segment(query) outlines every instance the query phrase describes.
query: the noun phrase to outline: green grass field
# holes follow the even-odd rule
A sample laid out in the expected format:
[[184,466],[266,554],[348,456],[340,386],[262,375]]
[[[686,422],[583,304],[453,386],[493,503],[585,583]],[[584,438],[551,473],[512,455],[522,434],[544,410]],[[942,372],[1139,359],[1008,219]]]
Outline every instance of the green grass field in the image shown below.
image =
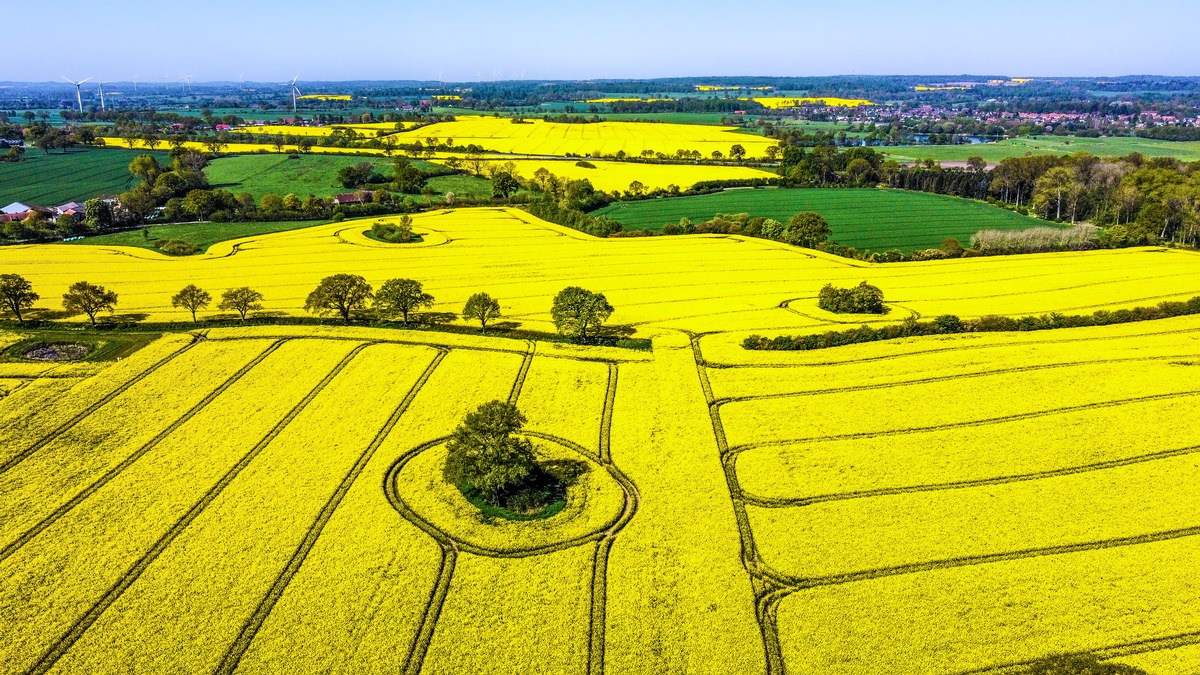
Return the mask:
[[733,190],[707,195],[616,203],[593,213],[607,215],[623,223],[627,228],[659,230],[664,225],[687,217],[698,223],[710,219],[717,213],[748,213],[754,216],[770,217],[785,222],[798,212],[817,211],[830,222],[835,242],[865,250],[878,251],[896,249],[907,251],[937,247],[947,237],[956,237],[966,246],[974,233],[983,229],[1018,229],[1046,224],[1041,221],[982,203],[953,197],[916,192],[867,189],[781,189]]
[[[123,149],[84,149],[46,154],[30,147],[21,161],[14,163],[0,163],[0,206],[17,201],[33,205],[52,206],[72,201],[81,201],[105,194],[116,194],[127,190],[135,184],[127,168],[133,158],[146,152]],[[166,153],[152,153],[162,162],[166,162]]]
[[301,155],[292,160],[285,154],[253,154],[220,158],[212,162],[205,171],[211,185],[237,193],[248,192],[258,199],[269,193],[284,195],[294,193],[303,198],[310,194],[325,197],[349,191],[338,182],[337,174],[340,169],[365,161],[371,162],[378,170],[386,175],[391,173],[391,161],[383,158],[377,159],[353,156],[319,155]]
[[[338,182],[337,172],[344,167],[366,161],[372,163],[385,177],[392,174],[391,159],[330,155],[300,155],[292,160],[285,154],[247,154],[220,158],[212,162],[205,172],[212,185],[235,193],[248,192],[258,199],[269,192],[282,196],[292,192],[303,198],[310,194],[326,197],[350,191]],[[439,193],[446,191],[441,186],[457,185],[452,181],[446,181],[459,176],[439,176],[429,181]],[[446,171],[444,167],[421,160],[411,160],[418,169],[429,171]],[[473,194],[470,189],[478,190],[478,186],[471,187],[464,183],[458,191],[451,187],[445,188],[460,194]],[[490,196],[490,183],[482,181],[488,185],[486,196]]]
[[183,239],[198,246],[201,252],[216,243],[232,239],[315,226],[323,224],[328,221],[316,220],[310,221],[249,222],[243,223],[202,223],[157,225],[148,227],[148,239],[141,229],[106,234],[63,243],[67,245],[95,245],[128,246],[157,250],[153,243],[157,239]]
[[1200,161],[1200,142],[1176,142],[1127,137],[1085,138],[1073,137],[1039,136],[1041,137],[1008,139],[994,143],[969,145],[885,147],[879,149],[898,161],[912,161],[928,158],[940,161],[963,161],[974,155],[994,163],[1006,158],[1030,155],[1053,154],[1062,155],[1086,152],[1100,156],[1123,156],[1136,152],[1152,157],[1165,156],[1174,157],[1184,161]]

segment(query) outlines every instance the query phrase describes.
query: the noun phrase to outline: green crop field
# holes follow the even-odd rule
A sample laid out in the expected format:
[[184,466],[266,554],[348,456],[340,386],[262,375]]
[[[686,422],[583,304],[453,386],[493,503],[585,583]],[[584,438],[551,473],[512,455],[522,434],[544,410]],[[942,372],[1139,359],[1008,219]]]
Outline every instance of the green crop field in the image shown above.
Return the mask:
[[956,237],[966,246],[974,232],[984,229],[1018,229],[1045,224],[1041,221],[979,202],[941,195],[894,190],[864,189],[763,189],[759,190],[734,190],[708,195],[617,203],[596,211],[595,215],[607,215],[621,222],[629,229],[659,229],[667,223],[677,223],[683,216],[700,223],[718,214],[748,213],[754,216],[770,217],[784,222],[797,213],[814,210],[826,218],[833,229],[833,240],[841,244],[877,251],[895,249],[907,251],[937,247],[946,237]]
[[[281,154],[250,154],[219,158],[212,162],[205,172],[212,185],[235,193],[248,192],[258,199],[268,193],[282,195],[293,193],[303,197],[310,194],[326,197],[349,191],[338,182],[337,172],[342,168],[366,161],[372,163],[380,173],[386,176],[392,174],[391,160],[379,157],[375,158],[355,156],[321,155],[300,155],[293,159]],[[420,160],[411,160],[421,170],[445,171],[445,168]],[[465,191],[455,191],[459,194],[469,194]],[[431,179],[431,183],[442,178]]]
[[[30,147],[21,162],[0,164],[0,205],[18,201],[29,204],[51,206],[73,201],[81,201],[105,194],[115,194],[125,191],[135,184],[127,168],[133,157],[146,152],[121,149],[91,149],[45,154]],[[152,153],[162,161],[166,161],[166,153]]]
[[220,158],[211,163],[205,172],[212,186],[229,190],[235,193],[248,192],[258,199],[268,193],[282,195],[293,193],[303,197],[309,194],[325,197],[348,191],[338,181],[337,173],[340,169],[365,161],[372,162],[381,173],[390,174],[391,160],[348,156],[324,155],[301,155],[294,159],[289,159],[288,155],[274,154],[254,154]]
[[1200,142],[1186,142],[1166,141],[1129,137],[1086,138],[1074,137],[1039,136],[1031,138],[1025,137],[984,144],[941,146],[912,146],[881,148],[884,152],[897,161],[912,161],[928,158],[940,161],[964,161],[974,155],[994,163],[1006,158],[1030,155],[1050,154],[1063,155],[1085,152],[1100,156],[1123,156],[1136,152],[1152,157],[1165,156],[1174,157],[1184,161],[1200,161]]
[[160,239],[182,239],[196,245],[202,253],[215,243],[243,237],[279,232],[324,224],[325,221],[289,221],[222,223],[193,223],[156,225],[145,228],[146,234],[140,229],[110,233],[62,243],[69,245],[92,245],[129,246],[157,250],[153,241]]

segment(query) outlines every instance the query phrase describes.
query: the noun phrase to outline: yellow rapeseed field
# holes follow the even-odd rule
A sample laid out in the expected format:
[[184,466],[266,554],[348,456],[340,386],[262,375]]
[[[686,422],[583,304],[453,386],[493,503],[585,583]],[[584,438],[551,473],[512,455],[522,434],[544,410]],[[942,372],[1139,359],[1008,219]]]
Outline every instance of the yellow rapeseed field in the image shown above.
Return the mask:
[[[803,334],[854,327],[863,319],[819,311],[815,297],[823,284],[878,284],[892,309],[874,324],[941,315],[1085,313],[1190,297],[1200,292],[1200,256],[1190,251],[1148,248],[872,265],[762,240],[714,235],[601,240],[504,208],[434,211],[413,217],[419,244],[384,244],[364,236],[376,219],[344,222],[220,243],[201,256],[173,258],[136,248],[39,245],[0,248],[0,272],[26,275],[50,310],[69,284],[85,278],[119,293],[118,314],[190,322],[169,300],[182,285],[196,283],[214,295],[245,284],[263,292],[266,312],[300,316],[307,292],[325,275],[352,272],[377,285],[394,276],[419,279],[436,299],[433,311],[454,312],[480,290],[499,298],[503,321],[551,332],[550,298],[570,284],[602,292],[616,309],[609,321],[654,342],[650,351],[474,334],[359,326],[198,327],[164,336],[119,361],[0,364],[0,674],[137,672],[674,673],[947,674],[1010,671],[1057,653],[1087,654],[1159,675],[1200,672],[1200,426],[1192,421],[1200,392],[1200,316],[1051,331],[930,336],[803,352],[746,351],[739,346],[746,334]],[[492,400],[513,401],[528,419],[523,432],[541,459],[574,468],[560,513],[542,520],[516,521],[483,514],[441,475],[448,437],[467,413]],[[0,333],[0,349],[32,335],[12,328]]]
[[834,97],[755,97],[738,100],[752,100],[770,109],[792,108],[807,105],[822,105],[834,107],[854,107],[875,105],[871,101],[864,99],[851,99]]
[[764,137],[740,133],[733,127],[684,124],[609,121],[581,124],[547,122],[534,118],[518,124],[508,118],[469,116],[452,121],[423,126],[404,133],[397,139],[452,139],[456,145],[476,144],[489,151],[524,155],[559,156],[614,155],[622,150],[628,156],[638,157],[644,150],[673,155],[679,150],[698,151],[707,159],[715,149],[727,157],[733,144],[742,145],[748,157],[764,157],[767,148],[777,145],[776,141]]

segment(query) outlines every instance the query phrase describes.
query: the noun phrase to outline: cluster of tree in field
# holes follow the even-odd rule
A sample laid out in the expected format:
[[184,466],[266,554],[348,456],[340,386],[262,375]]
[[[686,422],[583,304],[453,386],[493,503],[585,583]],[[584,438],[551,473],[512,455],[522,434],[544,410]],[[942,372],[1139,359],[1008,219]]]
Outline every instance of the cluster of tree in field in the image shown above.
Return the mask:
[[999,332],[1030,331],[1097,326],[1146,321],[1200,314],[1200,295],[1185,301],[1164,301],[1155,306],[1115,310],[1099,310],[1089,315],[1069,315],[1058,313],[1014,318],[994,315],[965,320],[953,315],[942,315],[930,321],[920,321],[910,316],[901,323],[882,326],[877,328],[865,324],[855,329],[798,336],[783,335],[772,338],[752,334],[743,340],[742,347],[749,350],[810,350],[909,337],[976,332]]
[[839,288],[827,283],[820,291],[818,297],[818,307],[823,310],[834,313],[867,314],[884,314],[887,310],[884,303],[884,295],[881,289],[864,281],[857,286],[849,288]]
[[572,476],[557,467],[539,462],[533,445],[529,438],[518,435],[527,420],[514,403],[494,400],[483,404],[467,415],[451,436],[446,446],[447,455],[443,465],[443,476],[446,481],[458,487],[465,497],[483,508],[486,514],[515,519],[553,515],[552,506],[557,504],[561,509]]
[[[303,309],[319,317],[336,316],[348,325],[355,319],[383,322],[401,321],[406,327],[416,320],[427,326],[451,320],[455,315],[420,312],[433,306],[436,298],[425,291],[421,281],[404,278],[388,279],[376,290],[363,276],[343,273],[325,277],[307,296]],[[593,342],[614,310],[603,294],[571,285],[556,294],[551,309],[551,317],[560,335],[581,343]],[[85,314],[94,327],[101,312],[115,312],[119,295],[103,286],[80,280],[72,285],[61,301],[67,317]],[[12,315],[23,325],[27,313],[41,297],[28,280],[17,274],[1,274],[0,279],[0,312]],[[216,309],[237,314],[240,321],[245,322],[250,315],[263,309],[264,293],[248,286],[225,289]],[[484,291],[469,296],[459,316],[465,321],[477,322],[482,332],[502,318],[500,301]],[[189,311],[193,323],[199,323],[198,313],[208,308],[213,302],[212,293],[194,284],[189,284],[171,297],[171,307]]]

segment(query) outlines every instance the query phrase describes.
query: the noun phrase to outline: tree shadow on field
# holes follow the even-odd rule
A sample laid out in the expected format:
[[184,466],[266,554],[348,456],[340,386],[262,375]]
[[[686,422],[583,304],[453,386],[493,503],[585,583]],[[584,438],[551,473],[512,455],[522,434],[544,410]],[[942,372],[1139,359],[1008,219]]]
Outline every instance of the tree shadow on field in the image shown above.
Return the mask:
[[542,469],[556,478],[565,486],[572,486],[584,475],[592,469],[587,462],[570,459],[556,459],[538,462]]
[[115,313],[106,317],[97,317],[97,324],[101,326],[119,326],[135,324],[145,321],[149,318],[149,314],[128,312],[129,313]]
[[[43,308],[33,308],[25,311],[23,315],[26,320],[39,321],[50,321],[66,319],[72,316],[63,310]],[[6,319],[7,317],[12,313],[6,313]]]
[[631,337],[636,331],[636,327],[629,325],[608,325],[597,328],[595,332],[595,337],[600,339],[613,340]]

